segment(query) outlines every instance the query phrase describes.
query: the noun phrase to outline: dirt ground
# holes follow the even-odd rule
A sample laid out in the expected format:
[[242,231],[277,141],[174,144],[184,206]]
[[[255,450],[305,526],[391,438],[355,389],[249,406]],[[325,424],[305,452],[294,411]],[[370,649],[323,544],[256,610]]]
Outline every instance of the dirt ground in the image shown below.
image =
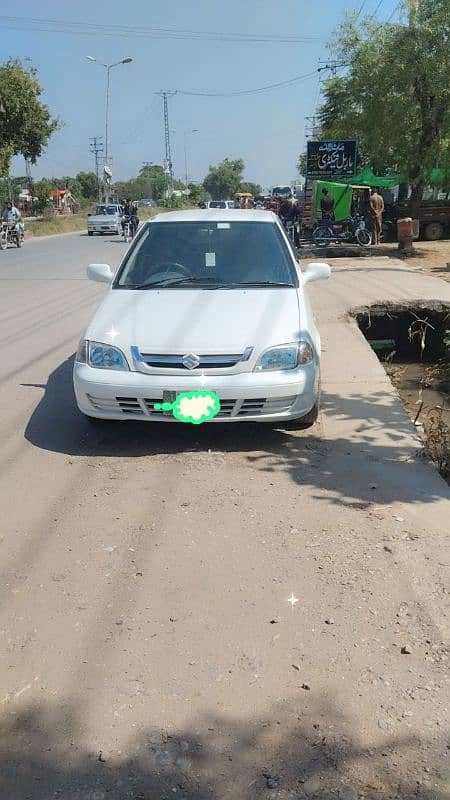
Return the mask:
[[[414,243],[415,255],[409,258],[402,258],[402,261],[412,267],[419,267],[424,271],[448,281],[450,281],[450,239],[433,242],[423,241],[418,241]],[[396,243],[389,243],[372,248],[372,256],[386,256],[395,258],[399,257],[398,247]]]

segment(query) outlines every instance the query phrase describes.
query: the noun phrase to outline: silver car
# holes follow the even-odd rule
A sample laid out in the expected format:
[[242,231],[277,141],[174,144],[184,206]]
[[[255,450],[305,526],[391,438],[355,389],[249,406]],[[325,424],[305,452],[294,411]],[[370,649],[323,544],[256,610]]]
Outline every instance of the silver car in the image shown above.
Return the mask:
[[89,214],[87,218],[87,227],[88,235],[91,236],[95,233],[101,234],[110,233],[119,234],[121,231],[121,219],[123,212],[123,207],[119,204],[98,204],[94,214]]

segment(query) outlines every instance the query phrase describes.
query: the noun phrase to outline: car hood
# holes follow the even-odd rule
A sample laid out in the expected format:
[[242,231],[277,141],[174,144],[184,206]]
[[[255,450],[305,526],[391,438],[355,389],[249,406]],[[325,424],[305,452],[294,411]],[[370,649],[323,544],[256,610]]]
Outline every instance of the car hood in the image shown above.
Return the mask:
[[265,289],[199,290],[192,289],[130,290],[113,289],[109,291],[90,324],[86,336],[89,340],[111,343],[128,353],[131,346],[136,346],[143,352],[166,354],[182,354],[193,351],[199,354],[240,353],[250,346],[259,351],[269,346],[286,343],[297,339],[301,328],[299,316],[299,300],[296,289]]

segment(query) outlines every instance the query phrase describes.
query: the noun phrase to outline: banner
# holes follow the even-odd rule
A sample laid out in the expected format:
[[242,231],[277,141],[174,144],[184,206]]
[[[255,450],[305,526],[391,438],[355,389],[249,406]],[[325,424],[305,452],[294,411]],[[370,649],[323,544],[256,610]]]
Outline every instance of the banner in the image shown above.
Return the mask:
[[356,174],[356,140],[328,140],[326,141],[309,141],[307,144],[307,165],[306,176],[310,179],[320,179],[324,180],[342,177],[350,177]]

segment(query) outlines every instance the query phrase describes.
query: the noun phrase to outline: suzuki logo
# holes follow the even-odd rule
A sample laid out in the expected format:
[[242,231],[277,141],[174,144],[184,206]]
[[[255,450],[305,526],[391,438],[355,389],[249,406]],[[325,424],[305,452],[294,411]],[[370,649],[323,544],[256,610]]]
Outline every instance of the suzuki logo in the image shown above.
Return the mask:
[[189,353],[182,357],[182,362],[185,367],[190,370],[194,369],[199,366],[200,362],[199,356],[193,353]]

